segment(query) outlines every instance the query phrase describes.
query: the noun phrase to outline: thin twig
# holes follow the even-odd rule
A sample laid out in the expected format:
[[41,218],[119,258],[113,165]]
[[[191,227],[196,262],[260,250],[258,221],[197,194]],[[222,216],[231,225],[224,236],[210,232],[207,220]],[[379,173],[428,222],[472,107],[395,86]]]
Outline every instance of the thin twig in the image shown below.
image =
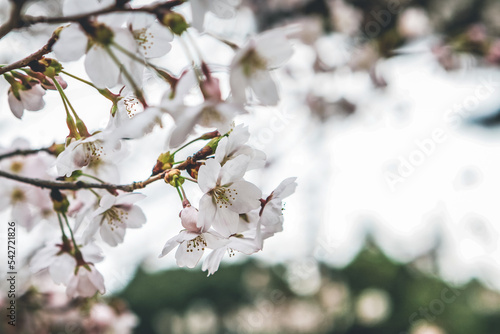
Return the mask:
[[0,160],[8,158],[15,156],[20,156],[18,155],[25,156],[39,153],[40,152],[46,152],[50,154],[54,154],[55,153],[50,150],[50,148],[42,148],[38,149],[17,150],[3,154],[0,155]]
[[57,41],[57,36],[54,32],[51,37],[48,41],[42,48],[30,55],[24,58],[6,66],[0,67],[0,75],[1,75],[9,71],[27,66],[30,62],[41,59],[44,55],[50,52],[53,45]]
[[6,35],[11,31],[21,26],[21,14],[22,8],[26,0],[19,0],[15,1],[12,1],[12,8],[10,17],[8,21],[0,27],[0,39],[4,37]]
[[24,27],[40,23],[55,24],[59,24],[69,22],[77,22],[85,20],[91,17],[113,13],[122,12],[145,12],[155,14],[159,10],[168,10],[185,2],[185,0],[174,0],[161,3],[159,3],[152,5],[135,8],[121,7],[112,6],[107,8],[105,8],[89,13],[76,15],[57,17],[35,16],[31,16],[27,15],[21,18],[23,27]]
[[42,188],[65,190],[94,189],[105,189],[112,192],[117,190],[121,190],[127,192],[131,192],[135,190],[144,188],[149,184],[159,180],[163,179],[165,172],[151,177],[144,181],[140,182],[134,182],[130,184],[122,185],[118,185],[106,183],[89,183],[81,181],[74,182],[70,182],[47,180],[34,178],[30,178],[6,172],[0,170],[0,177],[4,177],[10,179]]

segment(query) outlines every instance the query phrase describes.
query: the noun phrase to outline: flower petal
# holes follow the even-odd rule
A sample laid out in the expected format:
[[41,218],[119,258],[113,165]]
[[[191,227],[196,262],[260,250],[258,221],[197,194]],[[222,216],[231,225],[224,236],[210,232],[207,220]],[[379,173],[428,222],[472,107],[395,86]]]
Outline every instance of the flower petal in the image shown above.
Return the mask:
[[221,170],[218,184],[224,186],[241,179],[245,173],[247,169],[250,159],[247,155],[239,155],[233,159],[228,161],[222,166]]
[[279,100],[279,96],[276,84],[272,78],[270,73],[266,70],[259,70],[254,72],[249,79],[249,85],[261,103],[265,105],[276,105]]
[[66,284],[70,279],[77,264],[76,259],[67,253],[63,253],[55,259],[55,260],[49,267],[49,272],[52,278],[56,284],[62,284],[60,283]]
[[13,114],[19,119],[21,119],[23,115],[24,111],[24,107],[21,101],[16,98],[13,93],[9,90],[8,95],[8,100],[9,106]]
[[209,194],[204,194],[200,200],[199,205],[200,210],[199,211],[197,222],[197,227],[202,229],[202,231],[207,231],[210,227],[215,219],[216,213],[216,206],[213,200],[212,196],[208,195]]
[[[201,166],[198,173],[198,184],[201,190],[205,193],[207,193],[216,187],[218,178],[221,171],[221,165],[214,159],[208,159],[205,163],[205,165]],[[201,211],[201,205],[200,208]]]
[[227,248],[225,247],[221,247],[223,248],[216,249],[211,252],[205,259],[203,263],[202,270],[204,271],[208,271],[207,277],[215,273],[218,269]]
[[232,191],[234,198],[231,202],[232,205],[229,208],[233,211],[241,214],[249,212],[252,210],[259,208],[261,204],[260,201],[262,194],[261,190],[253,184],[249,182],[244,180],[240,180],[231,184],[230,188]]
[[183,267],[194,268],[198,263],[202,256],[204,252],[201,247],[192,247],[188,248],[189,241],[186,241],[180,244],[176,252],[175,258],[178,266]]
[[94,84],[99,87],[114,87],[118,82],[120,74],[120,69],[101,45],[94,44],[87,53],[87,55],[84,62],[86,71],[89,77]]
[[59,37],[55,44],[53,45],[52,50],[55,54],[58,60],[64,62],[69,61],[73,61],[77,60],[85,54],[87,47],[88,39],[84,31],[80,28],[78,24],[72,24],[60,31]]
[[217,208],[215,218],[212,225],[217,232],[226,237],[236,233],[238,228],[239,217],[238,213],[231,210],[224,208]]

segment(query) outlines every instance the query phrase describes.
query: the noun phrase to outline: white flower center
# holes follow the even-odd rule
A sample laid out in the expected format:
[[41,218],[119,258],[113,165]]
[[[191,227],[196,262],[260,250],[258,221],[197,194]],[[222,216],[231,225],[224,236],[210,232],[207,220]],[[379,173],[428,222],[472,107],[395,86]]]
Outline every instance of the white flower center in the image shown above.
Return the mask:
[[218,204],[219,208],[224,208],[222,207],[228,208],[228,205],[232,206],[231,202],[235,200],[238,194],[235,188],[232,189],[228,187],[218,187],[213,190],[213,196],[217,206]]
[[194,250],[199,251],[204,251],[207,246],[207,244],[203,236],[201,235],[200,235],[195,238],[191,240],[187,241],[187,248],[186,252],[193,252]]
[[122,209],[116,207],[112,207],[103,213],[103,219],[105,219],[110,227],[111,231],[113,231],[117,228],[119,228],[121,224],[124,224],[124,221],[128,219],[129,213],[126,211]]
[[258,54],[254,48],[252,48],[244,55],[240,62],[245,76],[249,77],[259,70],[267,70],[267,61]]
[[95,161],[100,159],[102,156],[106,155],[101,141],[97,141],[93,142],[86,142],[82,144],[82,156],[75,157],[78,162],[78,165],[85,166]]
[[148,52],[149,48],[150,50],[153,44],[154,44],[153,39],[154,38],[152,33],[147,30],[147,28],[142,28],[142,29],[135,31],[134,30],[134,35],[135,39],[138,44],[142,49],[145,56],[147,56]]
[[132,97],[128,97],[124,99],[124,105],[127,112],[128,117],[130,118],[134,117],[137,112],[138,112],[139,104],[138,100]]
[[25,194],[21,189],[15,188],[14,188],[11,194],[11,201],[12,203],[21,202],[25,200],[26,199]]
[[20,161],[13,161],[10,166],[10,170],[14,173],[16,173],[16,174],[22,171],[24,164]]

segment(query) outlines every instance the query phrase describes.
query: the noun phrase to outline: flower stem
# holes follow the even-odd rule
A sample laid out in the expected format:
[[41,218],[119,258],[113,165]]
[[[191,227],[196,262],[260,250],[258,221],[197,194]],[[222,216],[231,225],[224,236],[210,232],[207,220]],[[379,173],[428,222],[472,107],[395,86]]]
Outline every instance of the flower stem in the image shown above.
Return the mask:
[[125,67],[118,59],[109,46],[104,46],[105,51],[106,51],[111,58],[120,69],[132,87],[137,98],[144,106],[148,106],[145,100],[142,92],[137,85],[131,75]]
[[69,111],[68,106],[65,99],[65,95],[62,88],[55,78],[54,77],[53,81],[61,97],[66,113],[66,122],[70,132],[70,135],[78,139],[80,137],[76,128],[75,122]]
[[61,71],[61,73],[62,73],[77,80],[86,84],[96,89],[100,89],[92,83],[77,76],[69,73],[65,71]]
[[193,143],[202,139],[203,138],[199,137],[195,139],[194,139],[187,143],[182,146],[173,152],[171,155],[174,155],[181,150],[186,147]]
[[62,221],[60,215],[62,214],[58,213],[57,212],[57,216],[59,221],[60,228],[63,236],[63,240],[66,240],[67,238],[66,234],[65,233]]
[[70,232],[71,237],[73,244],[75,248],[75,253],[79,253],[81,251],[78,248],[78,246],[74,237],[74,235],[69,223],[69,222],[66,215],[63,212],[62,214],[65,220],[67,226]]
[[182,194],[180,190],[179,189],[179,184],[178,186],[177,184],[176,189],[180,197],[181,201],[185,200],[184,199]]
[[194,183],[198,183],[197,180],[191,178],[185,177],[182,178],[189,181],[190,181]]
[[[62,88],[54,76],[52,79],[59,92],[70,108],[76,120],[77,127],[79,131],[84,133],[80,133],[80,135],[85,136],[90,136],[83,122],[79,117]],[[78,123],[82,124],[84,129],[78,127]]]

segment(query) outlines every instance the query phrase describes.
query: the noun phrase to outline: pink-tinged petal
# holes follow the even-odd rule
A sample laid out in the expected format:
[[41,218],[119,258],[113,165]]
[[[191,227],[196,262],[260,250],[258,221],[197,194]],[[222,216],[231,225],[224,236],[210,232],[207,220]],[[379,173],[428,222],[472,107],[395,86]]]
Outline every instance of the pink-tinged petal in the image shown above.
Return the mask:
[[127,228],[139,228],[143,226],[146,222],[146,217],[143,211],[139,206],[133,205],[127,213],[129,214],[124,218],[124,220]]
[[82,252],[83,258],[86,262],[96,263],[101,262],[104,258],[101,248],[94,243],[88,243],[83,246],[80,246],[80,251]]
[[228,248],[224,247],[222,248],[216,249],[211,252],[205,259],[203,263],[202,270],[204,271],[208,271],[207,277],[215,273],[218,269],[224,255],[227,249]]
[[189,247],[189,250],[187,245],[191,245],[190,241],[186,241],[180,244],[176,252],[175,256],[178,267],[183,267],[194,268],[198,263],[202,256],[204,252],[202,246],[196,247]]
[[103,217],[99,216],[95,216],[90,222],[84,231],[82,235],[82,240],[84,244],[88,243],[89,242],[93,239],[100,227],[100,224],[103,218]]
[[259,100],[263,105],[276,105],[279,100],[279,96],[277,87],[269,72],[265,70],[257,70],[249,79],[249,85]]
[[21,101],[17,99],[14,95],[14,94],[9,91],[8,96],[8,100],[9,106],[13,114],[19,119],[21,119],[23,115],[24,111],[24,107]]
[[211,195],[204,194],[200,200],[199,205],[200,210],[198,216],[197,223],[197,227],[201,229],[203,232],[208,230],[212,224],[215,219],[216,213],[216,205]]
[[88,275],[89,279],[92,283],[95,288],[102,294],[104,294],[105,290],[104,279],[102,275],[94,266],[90,266],[91,270],[92,270]]
[[[221,165],[214,159],[208,159],[205,163],[205,165],[201,166],[198,173],[198,184],[202,192],[207,193],[216,187],[218,178],[221,171]],[[201,206],[200,209],[201,211]]]
[[266,204],[262,212],[261,219],[263,225],[268,226],[273,225],[279,222],[280,218],[281,216],[282,218],[282,204],[281,200],[272,200]]
[[118,82],[120,74],[120,68],[112,59],[102,46],[94,44],[88,52],[84,62],[86,71],[89,77],[94,84],[99,87],[114,87]]
[[243,176],[247,170],[248,165],[250,161],[249,157],[245,155],[239,155],[233,159],[226,162],[222,168],[220,174],[219,183],[217,184],[223,185],[227,185],[231,183],[242,179]]
[[61,250],[55,244],[51,244],[46,246],[40,250],[38,250],[32,258],[30,262],[30,269],[33,274],[37,273],[42,270],[50,266],[55,259],[56,254]]
[[231,202],[232,206],[229,206],[229,209],[240,214],[246,213],[252,210],[259,208],[261,204],[260,199],[262,195],[261,191],[258,187],[251,183],[243,180],[235,182],[228,188],[232,190],[232,193],[234,198]]
[[237,232],[238,227],[239,217],[238,213],[223,207],[224,208],[217,208],[216,216],[212,224],[215,230],[225,237],[227,237]]
[[104,222],[100,230],[100,234],[104,242],[105,242],[111,246],[117,246],[118,244],[123,242],[125,233],[125,228],[122,226],[112,226],[108,223]]
[[49,272],[51,277],[56,284],[66,284],[72,276],[77,263],[74,257],[73,257],[67,253],[64,253],[58,256],[57,256],[53,263],[49,267]]
[[25,109],[31,111],[37,111],[42,109],[45,105],[43,98],[46,92],[41,86],[40,84],[37,84],[26,90],[21,90],[19,93],[23,104]]
[[201,229],[198,225],[198,210],[195,208],[189,205],[181,211],[180,215],[181,221],[182,226],[188,230],[188,231],[196,233],[199,233]]
[[31,209],[27,207],[26,203],[20,202],[22,203],[15,203],[12,207],[11,214],[12,220],[17,222],[21,226],[27,229],[28,233],[38,221],[38,219],[34,221],[33,213]]
[[282,181],[278,186],[273,192],[273,198],[278,198],[282,199],[287,197],[294,193],[297,186],[297,183],[295,182],[297,178],[295,177],[291,177]]
[[85,33],[80,28],[78,24],[72,24],[63,29],[60,34],[58,39],[54,45],[53,44],[52,50],[55,54],[58,60],[64,62],[69,61],[73,61],[77,60],[85,54],[87,47],[88,39]]

